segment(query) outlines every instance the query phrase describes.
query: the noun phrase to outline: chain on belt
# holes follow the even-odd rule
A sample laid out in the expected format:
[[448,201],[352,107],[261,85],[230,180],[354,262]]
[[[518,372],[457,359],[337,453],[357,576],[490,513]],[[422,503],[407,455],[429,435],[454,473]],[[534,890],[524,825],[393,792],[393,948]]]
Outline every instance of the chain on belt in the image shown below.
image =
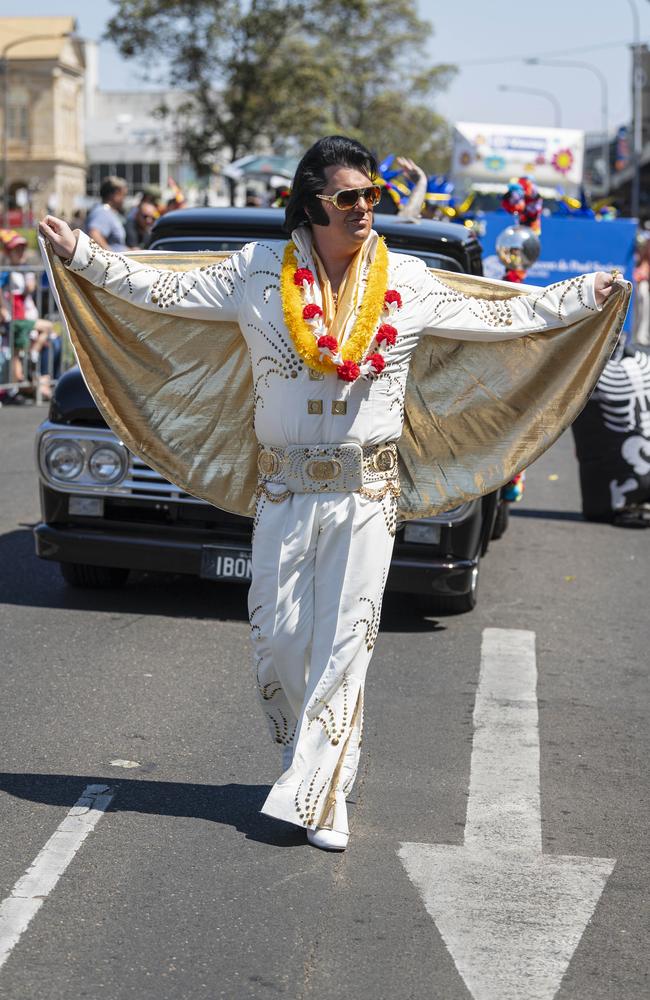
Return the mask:
[[[373,446],[364,446],[354,443],[326,445],[302,445],[279,447],[259,445],[257,462],[259,475],[257,494],[265,496],[273,502],[279,502],[294,493],[356,492],[371,499],[381,499],[389,493],[394,497],[400,496],[400,490],[396,444],[392,442]],[[278,494],[267,488],[271,484],[283,485],[286,489]]]

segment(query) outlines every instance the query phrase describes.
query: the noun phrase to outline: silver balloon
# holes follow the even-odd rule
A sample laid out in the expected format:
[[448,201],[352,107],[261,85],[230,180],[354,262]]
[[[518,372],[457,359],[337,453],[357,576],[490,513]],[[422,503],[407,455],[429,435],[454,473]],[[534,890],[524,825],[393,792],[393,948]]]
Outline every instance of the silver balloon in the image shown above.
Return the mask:
[[526,226],[509,226],[500,233],[496,241],[496,251],[500,260],[508,269],[521,270],[526,270],[538,259],[541,249],[540,240],[534,232]]

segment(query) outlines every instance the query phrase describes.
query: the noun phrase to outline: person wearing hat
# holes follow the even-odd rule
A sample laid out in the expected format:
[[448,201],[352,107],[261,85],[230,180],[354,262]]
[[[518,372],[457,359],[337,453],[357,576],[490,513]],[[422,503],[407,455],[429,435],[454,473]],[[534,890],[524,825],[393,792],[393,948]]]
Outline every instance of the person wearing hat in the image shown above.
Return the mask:
[[[21,270],[8,270],[0,273],[0,287],[2,295],[2,320],[8,325],[12,352],[10,370],[10,381],[19,385],[27,380],[22,359],[28,351],[31,364],[38,365],[41,350],[47,345],[54,330],[51,322],[40,317],[34,298],[36,290],[36,278],[34,273]],[[1,230],[0,239],[5,256],[13,267],[23,267],[26,262],[27,240],[15,230]],[[41,392],[44,399],[50,399],[49,375],[44,374],[41,378]]]

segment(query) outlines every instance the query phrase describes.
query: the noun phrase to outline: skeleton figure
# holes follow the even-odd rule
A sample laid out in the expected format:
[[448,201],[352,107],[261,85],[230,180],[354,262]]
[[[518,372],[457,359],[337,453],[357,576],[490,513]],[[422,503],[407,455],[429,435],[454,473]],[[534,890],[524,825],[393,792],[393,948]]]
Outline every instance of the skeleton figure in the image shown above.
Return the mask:
[[[620,456],[638,477],[645,477],[650,471],[650,356],[638,349],[634,354],[610,361],[605,368],[597,386],[595,397],[601,412],[604,425],[607,429],[624,437],[620,444]],[[639,478],[628,476],[621,482],[618,477],[610,478],[609,485],[612,510],[619,511],[625,508],[629,501],[629,495],[642,488]]]

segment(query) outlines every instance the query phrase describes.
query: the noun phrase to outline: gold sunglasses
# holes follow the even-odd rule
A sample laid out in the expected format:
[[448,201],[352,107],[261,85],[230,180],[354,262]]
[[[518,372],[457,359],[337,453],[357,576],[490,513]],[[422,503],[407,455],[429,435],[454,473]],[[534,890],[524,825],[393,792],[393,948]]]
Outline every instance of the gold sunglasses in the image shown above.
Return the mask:
[[379,201],[381,197],[381,188],[376,185],[361,188],[343,189],[331,196],[319,194],[315,196],[321,200],[331,202],[338,210],[347,211],[355,207],[362,198],[363,198],[370,207],[374,207]]

